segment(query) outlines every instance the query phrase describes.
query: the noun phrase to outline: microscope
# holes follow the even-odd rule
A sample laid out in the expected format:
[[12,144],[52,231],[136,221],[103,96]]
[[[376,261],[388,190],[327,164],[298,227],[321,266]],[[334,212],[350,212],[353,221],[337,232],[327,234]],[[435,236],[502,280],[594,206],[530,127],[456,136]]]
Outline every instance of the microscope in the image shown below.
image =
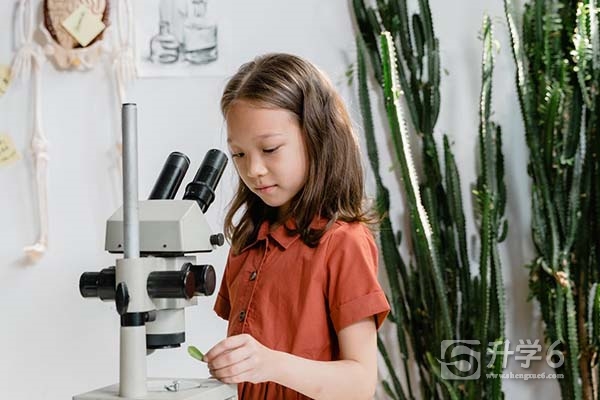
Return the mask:
[[137,106],[129,102],[122,107],[123,160],[123,205],[107,220],[105,247],[108,252],[123,255],[113,267],[103,269],[99,272],[86,272],[81,275],[79,285],[81,295],[86,298],[98,298],[104,301],[114,301],[120,318],[120,367],[118,384],[74,396],[73,400],[144,399],[203,400],[222,400],[237,399],[237,388],[212,379],[147,378],[146,356],[158,349],[178,348],[185,340],[185,307],[197,304],[197,296],[210,296],[215,291],[216,277],[213,266],[198,264],[193,253],[209,252],[224,244],[224,234],[212,232],[205,218],[204,214],[214,199],[214,191],[220,179],[227,162],[225,154],[215,148],[207,153],[193,180],[187,186],[182,200],[173,200],[191,163],[183,153],[174,152],[169,155],[147,201],[138,201],[137,184]]

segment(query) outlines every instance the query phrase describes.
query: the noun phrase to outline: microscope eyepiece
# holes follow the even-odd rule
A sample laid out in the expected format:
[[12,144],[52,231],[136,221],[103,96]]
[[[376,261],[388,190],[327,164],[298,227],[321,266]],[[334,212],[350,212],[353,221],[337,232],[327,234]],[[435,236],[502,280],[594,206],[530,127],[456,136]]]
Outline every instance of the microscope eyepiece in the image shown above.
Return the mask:
[[215,149],[211,149],[207,153],[192,182],[187,185],[183,199],[188,200],[195,200],[199,205],[203,213],[205,212],[212,203],[215,197],[214,191],[221,177],[227,163],[227,158],[225,154],[219,150]]
[[159,199],[174,199],[175,196],[188,169],[190,164],[190,160],[185,154],[178,152],[172,152],[168,157],[164,164],[161,172],[157,179],[149,197],[150,200]]

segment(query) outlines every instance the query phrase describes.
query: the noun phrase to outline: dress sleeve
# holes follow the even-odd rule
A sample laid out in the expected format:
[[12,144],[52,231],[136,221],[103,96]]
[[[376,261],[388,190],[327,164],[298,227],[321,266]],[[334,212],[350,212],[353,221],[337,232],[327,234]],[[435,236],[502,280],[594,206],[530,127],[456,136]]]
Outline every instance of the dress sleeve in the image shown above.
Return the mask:
[[214,309],[217,315],[226,320],[230,320],[229,319],[231,308],[229,292],[229,281],[228,277],[229,267],[231,257],[231,253],[229,253],[221,282],[220,288],[215,302]]
[[377,329],[381,326],[390,310],[390,306],[380,285],[377,278],[378,260],[377,248],[372,234],[363,224],[353,223],[342,225],[332,233],[327,249],[328,257],[327,266],[328,270],[327,291],[328,303],[333,324],[336,332],[367,317],[374,316]]

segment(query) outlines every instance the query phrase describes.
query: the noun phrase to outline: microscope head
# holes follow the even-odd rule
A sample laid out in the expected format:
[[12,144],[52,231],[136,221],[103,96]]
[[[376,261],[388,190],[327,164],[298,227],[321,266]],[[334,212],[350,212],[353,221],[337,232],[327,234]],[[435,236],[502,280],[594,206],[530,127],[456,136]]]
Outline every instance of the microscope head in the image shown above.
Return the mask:
[[[213,251],[216,246],[222,245],[224,240],[222,234],[213,234],[197,202],[193,200],[147,200],[138,202],[140,234],[140,253],[144,256],[155,256],[172,257],[185,254]],[[123,211],[120,207],[107,221],[105,248],[109,253],[123,253]]]
[[[214,190],[220,179],[227,162],[225,154],[213,149],[207,153],[192,182],[187,185],[183,200],[173,200],[189,165],[189,159],[180,152],[171,153],[165,163],[148,200],[137,202],[139,225],[139,249],[141,258],[130,262],[125,259],[117,260],[117,268],[110,267],[97,272],[85,272],[80,279],[80,291],[83,297],[97,297],[103,300],[115,300],[120,316],[135,313],[145,316],[146,338],[147,349],[178,347],[185,341],[185,307],[197,304],[196,296],[211,296],[215,290],[216,278],[214,268],[210,265],[196,263],[196,256],[191,254],[210,252],[224,244],[223,233],[213,233],[204,214],[214,199]],[[123,253],[124,243],[124,228],[123,207],[119,207],[107,221],[105,248],[109,253]]]

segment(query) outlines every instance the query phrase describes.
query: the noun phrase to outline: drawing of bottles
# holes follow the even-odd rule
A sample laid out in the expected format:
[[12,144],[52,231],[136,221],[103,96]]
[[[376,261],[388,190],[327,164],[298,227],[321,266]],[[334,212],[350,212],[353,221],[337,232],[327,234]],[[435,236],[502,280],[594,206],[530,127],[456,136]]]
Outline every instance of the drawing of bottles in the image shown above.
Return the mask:
[[172,0],[172,9],[170,29],[172,33],[180,44],[182,53],[183,52],[184,32],[184,24],[188,17],[189,13],[189,9],[191,5],[189,2],[191,0]]
[[169,0],[161,0],[159,8],[159,33],[152,37],[150,44],[150,61],[166,64],[174,63],[179,59],[180,43],[171,32],[172,14],[171,4]]
[[153,62],[157,62],[165,64],[173,63],[177,61],[179,56],[179,43],[173,35],[169,31],[169,22],[165,21],[160,21],[159,33],[152,38],[150,44],[150,60]]
[[217,25],[207,15],[207,0],[192,0],[192,7],[187,19],[184,24],[183,28],[184,38],[183,47],[185,60],[193,64],[205,64],[216,60],[218,56],[217,47]]

